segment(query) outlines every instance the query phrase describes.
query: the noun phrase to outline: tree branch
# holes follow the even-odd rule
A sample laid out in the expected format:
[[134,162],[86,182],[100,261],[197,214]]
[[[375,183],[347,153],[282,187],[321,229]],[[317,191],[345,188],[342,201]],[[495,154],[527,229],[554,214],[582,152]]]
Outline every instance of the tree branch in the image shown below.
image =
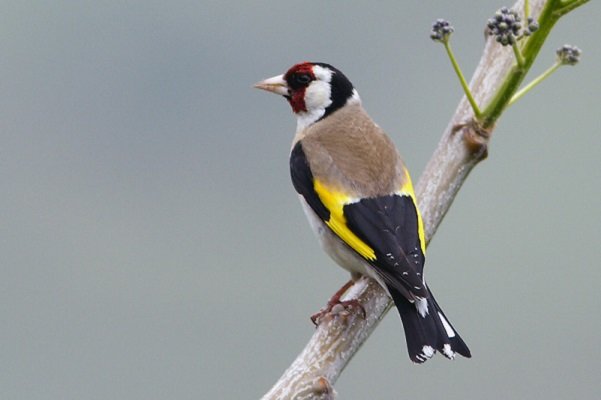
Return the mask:
[[[365,277],[357,281],[345,295],[342,300],[358,299],[368,315],[365,321],[360,314],[346,311],[323,318],[307,345],[268,393],[264,395],[263,400],[280,399],[331,399],[336,396],[332,386],[350,360],[376,327],[391,306],[390,298],[377,283]],[[464,96],[445,130],[439,143],[416,187],[416,194],[425,225],[426,242],[430,241],[453,201],[458,191],[473,168],[486,157],[488,144],[497,118],[482,124],[474,120],[473,109]],[[470,83],[472,95],[480,105],[490,104],[499,94],[499,90],[516,64],[514,53],[511,47],[498,46],[493,37],[488,36],[482,57]],[[530,15],[538,17],[545,4],[545,0],[530,0]],[[524,10],[523,0],[519,0],[514,6],[514,10]],[[505,94],[508,102],[518,86],[512,88],[513,92]]]

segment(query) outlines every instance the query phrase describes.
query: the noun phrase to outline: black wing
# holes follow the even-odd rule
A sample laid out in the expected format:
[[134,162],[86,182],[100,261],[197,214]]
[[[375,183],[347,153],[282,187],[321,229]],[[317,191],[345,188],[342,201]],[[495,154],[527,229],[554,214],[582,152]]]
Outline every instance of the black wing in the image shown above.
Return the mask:
[[362,199],[358,202],[349,204],[344,207],[344,213],[349,228],[373,249],[376,255],[376,260],[371,263],[388,284],[404,293],[408,292],[418,297],[428,297],[428,291],[423,280],[423,269],[425,258],[420,241],[418,211],[412,196],[407,195],[395,194],[373,198]]
[[302,147],[301,142],[297,142],[292,151],[290,157],[290,166],[291,178],[296,191],[303,196],[305,200],[317,215],[324,221],[328,221],[330,217],[330,212],[323,203],[314,189],[314,178]]

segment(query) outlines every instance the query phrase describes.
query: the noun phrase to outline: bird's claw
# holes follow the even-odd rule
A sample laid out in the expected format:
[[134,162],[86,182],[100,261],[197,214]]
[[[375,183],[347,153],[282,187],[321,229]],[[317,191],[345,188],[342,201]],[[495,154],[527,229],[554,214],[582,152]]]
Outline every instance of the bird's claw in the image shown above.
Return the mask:
[[362,318],[366,320],[366,313],[365,309],[361,303],[356,299],[349,300],[342,301],[338,300],[334,301],[329,301],[325,308],[314,314],[310,318],[314,325],[317,326],[320,324],[322,319],[327,316],[349,315],[349,309],[353,308],[357,308],[361,314]]

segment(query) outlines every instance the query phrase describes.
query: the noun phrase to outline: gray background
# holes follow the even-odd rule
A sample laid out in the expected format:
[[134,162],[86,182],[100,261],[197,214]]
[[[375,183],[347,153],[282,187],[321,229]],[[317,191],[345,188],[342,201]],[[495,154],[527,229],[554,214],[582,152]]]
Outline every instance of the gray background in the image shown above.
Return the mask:
[[[295,122],[285,100],[250,88],[257,80],[281,73],[300,60],[332,62],[352,79],[372,117],[393,137],[417,180],[462,94],[442,47],[427,38],[432,20],[447,17],[456,27],[452,43],[467,76],[471,76],[482,50],[484,22],[502,4],[497,1],[412,2],[270,1],[235,3],[220,1],[28,1],[4,2],[0,16],[0,216],[0,399],[257,399],[271,386],[308,340],[313,330],[308,318],[348,276],[321,253],[306,223],[289,180],[287,158]],[[471,348],[474,359],[450,361],[438,356],[421,367],[412,365],[407,357],[402,329],[396,313],[390,313],[352,362],[336,385],[341,399],[445,398],[530,399],[598,398],[601,388],[599,231],[601,226],[600,181],[601,176],[599,2],[594,1],[560,21],[541,53],[530,78],[553,63],[555,49],[566,42],[584,48],[584,59],[578,67],[560,69],[555,76],[505,113],[495,132],[489,158],[472,173],[431,244],[426,265],[429,282],[447,314]]]

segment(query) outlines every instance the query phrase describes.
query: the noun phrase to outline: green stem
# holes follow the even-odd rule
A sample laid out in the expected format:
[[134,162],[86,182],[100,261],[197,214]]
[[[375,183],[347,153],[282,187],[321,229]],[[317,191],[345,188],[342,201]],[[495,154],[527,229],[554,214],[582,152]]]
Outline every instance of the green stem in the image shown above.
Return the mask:
[[525,61],[523,56],[520,50],[516,41],[515,40],[512,44],[512,48],[514,52],[516,58],[517,64],[520,67],[524,67]]
[[544,6],[539,17],[539,29],[531,35],[523,45],[521,51],[524,61],[522,65],[514,65],[511,69],[491,100],[486,106],[482,112],[482,127],[486,129],[494,125],[521,84],[553,27],[560,17],[554,13],[559,6],[557,0],[549,0]]
[[556,10],[555,12],[560,16],[562,16],[566,14],[576,8],[591,0],[562,0],[561,2],[560,0],[561,7]]
[[524,3],[524,20],[527,21],[530,16],[530,7],[529,0],[525,0]]
[[453,67],[460,81],[461,85],[468,100],[473,110],[476,119],[479,120],[482,114],[480,109],[477,104],[471,92],[467,82],[458,64],[448,41],[448,40],[443,42],[445,48],[449,57]]
[[562,64],[559,62],[557,62],[523,88],[513,95],[513,96],[507,104],[507,107],[511,106],[528,92],[547,78],[559,68]]

